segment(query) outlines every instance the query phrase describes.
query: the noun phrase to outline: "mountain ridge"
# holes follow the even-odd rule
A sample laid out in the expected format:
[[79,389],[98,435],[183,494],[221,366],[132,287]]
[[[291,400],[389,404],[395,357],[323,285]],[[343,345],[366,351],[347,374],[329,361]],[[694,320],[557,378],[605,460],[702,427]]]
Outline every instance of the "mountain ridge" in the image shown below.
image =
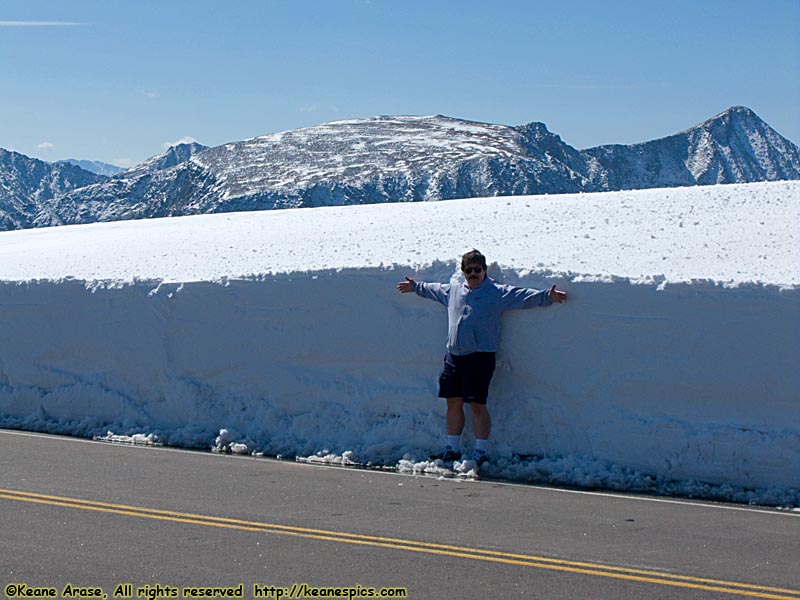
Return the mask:
[[101,221],[235,211],[373,203],[442,200],[458,198],[588,192],[792,179],[800,179],[800,150],[745,107],[735,106],[693,127],[664,138],[631,145],[605,145],[578,151],[538,121],[518,126],[490,124],[444,116],[383,116],[339,121],[255,137],[210,148],[197,144],[178,145],[130,170],[52,195],[30,215],[28,226],[44,226]]
[[52,164],[41,160],[28,157],[17,152],[0,148],[0,230],[24,229],[34,226],[33,222],[38,211],[59,195],[96,183],[105,181],[107,177],[93,173],[82,168],[65,162]]

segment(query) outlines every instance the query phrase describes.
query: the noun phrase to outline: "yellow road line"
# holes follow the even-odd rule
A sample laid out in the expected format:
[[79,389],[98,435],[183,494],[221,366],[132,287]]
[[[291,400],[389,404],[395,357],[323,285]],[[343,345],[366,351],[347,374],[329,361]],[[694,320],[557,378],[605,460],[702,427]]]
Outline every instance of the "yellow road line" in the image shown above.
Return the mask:
[[512,553],[418,541],[282,525],[273,523],[258,522],[134,506],[5,489],[0,488],[0,499],[13,500],[143,518],[297,537],[425,553],[566,572],[700,590],[779,600],[800,600],[800,590],[796,590],[697,577],[654,571]]

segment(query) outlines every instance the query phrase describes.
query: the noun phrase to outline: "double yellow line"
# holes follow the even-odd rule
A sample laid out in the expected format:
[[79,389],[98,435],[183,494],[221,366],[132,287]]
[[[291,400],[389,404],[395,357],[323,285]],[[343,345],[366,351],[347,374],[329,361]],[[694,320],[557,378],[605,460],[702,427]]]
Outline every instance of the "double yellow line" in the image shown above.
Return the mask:
[[800,600],[800,590],[795,590],[674,574],[663,572],[549,558],[539,556],[495,551],[402,539],[373,536],[226,518],[49,495],[0,488],[0,499],[18,501],[165,521],[297,537],[438,555],[588,575],[593,576],[751,597],[779,600]]

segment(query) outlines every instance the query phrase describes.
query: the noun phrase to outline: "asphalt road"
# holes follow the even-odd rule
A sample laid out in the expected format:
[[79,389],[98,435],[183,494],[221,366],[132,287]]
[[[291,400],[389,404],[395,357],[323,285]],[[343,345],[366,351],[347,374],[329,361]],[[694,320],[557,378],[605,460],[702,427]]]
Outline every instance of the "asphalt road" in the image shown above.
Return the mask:
[[294,584],[294,597],[330,597],[339,588],[403,588],[411,599],[566,598],[615,599],[800,598],[800,513],[752,507],[554,489],[487,482],[465,482],[370,471],[320,467],[274,460],[117,445],[0,430],[0,583],[7,596],[53,592],[61,599],[67,586],[98,587],[107,598],[140,598],[185,597],[183,588],[221,587],[245,597],[288,598]]

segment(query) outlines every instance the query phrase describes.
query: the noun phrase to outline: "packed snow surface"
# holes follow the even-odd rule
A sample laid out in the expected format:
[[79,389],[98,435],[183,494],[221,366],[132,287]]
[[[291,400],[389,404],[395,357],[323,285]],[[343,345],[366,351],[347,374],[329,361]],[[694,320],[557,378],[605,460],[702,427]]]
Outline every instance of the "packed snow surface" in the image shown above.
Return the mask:
[[[394,289],[404,276],[436,281],[458,280],[457,257],[474,246],[488,255],[491,276],[506,283],[540,289],[555,283],[570,294],[568,304],[507,313],[490,402],[493,417],[492,458],[481,474],[522,480],[695,495],[771,504],[800,505],[800,181],[589,194],[498,198],[224,214],[0,232],[0,426],[198,447],[301,456],[307,461],[391,465],[410,472],[447,470],[425,458],[442,444],[444,403],[435,397],[446,332],[446,313],[440,305]],[[473,440],[468,427],[462,447],[468,450]]]
[[506,272],[527,273],[548,271],[576,276],[681,282],[704,279],[727,284],[760,283],[784,286],[800,282],[798,223],[800,185],[797,181],[570,195],[485,198],[431,203],[407,203],[207,215],[6,232],[0,236],[0,279],[14,281],[76,279],[88,281],[131,281],[135,279],[188,282],[343,269],[385,268],[391,266],[421,268],[439,262],[450,263],[466,248],[478,247]]

